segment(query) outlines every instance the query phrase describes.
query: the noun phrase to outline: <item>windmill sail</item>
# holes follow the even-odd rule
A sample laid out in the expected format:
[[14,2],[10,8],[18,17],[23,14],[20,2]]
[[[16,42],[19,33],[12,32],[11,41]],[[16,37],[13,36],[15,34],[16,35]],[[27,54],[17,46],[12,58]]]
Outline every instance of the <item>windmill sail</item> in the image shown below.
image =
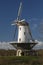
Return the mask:
[[17,20],[20,20],[21,12],[22,7],[22,3],[21,1],[20,6],[18,11],[18,15]]
[[[20,21],[21,12],[22,6],[22,2],[21,2],[19,7],[17,19],[13,21],[15,22],[11,25],[14,25],[18,22]],[[17,28],[17,26],[15,26],[14,38],[15,39]]]

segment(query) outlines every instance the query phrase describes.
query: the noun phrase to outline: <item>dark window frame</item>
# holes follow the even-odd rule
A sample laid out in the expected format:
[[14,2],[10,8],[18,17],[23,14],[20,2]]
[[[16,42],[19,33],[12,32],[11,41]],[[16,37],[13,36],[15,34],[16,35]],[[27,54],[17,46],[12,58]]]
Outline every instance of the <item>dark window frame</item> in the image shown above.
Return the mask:
[[19,38],[19,41],[21,41],[21,38]]
[[21,31],[21,26],[20,29]]
[[25,36],[25,31],[24,34]]

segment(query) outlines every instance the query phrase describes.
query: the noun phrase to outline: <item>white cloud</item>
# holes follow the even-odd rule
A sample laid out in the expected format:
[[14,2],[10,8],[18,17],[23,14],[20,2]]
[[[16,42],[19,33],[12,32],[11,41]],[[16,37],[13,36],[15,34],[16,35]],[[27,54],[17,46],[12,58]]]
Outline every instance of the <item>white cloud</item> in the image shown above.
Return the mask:
[[36,42],[39,44],[36,44],[33,48],[34,50],[43,49],[43,42],[39,41],[36,40]]
[[7,49],[11,50],[11,49],[15,50],[15,48],[8,42],[0,42],[0,49],[2,49],[9,50]]

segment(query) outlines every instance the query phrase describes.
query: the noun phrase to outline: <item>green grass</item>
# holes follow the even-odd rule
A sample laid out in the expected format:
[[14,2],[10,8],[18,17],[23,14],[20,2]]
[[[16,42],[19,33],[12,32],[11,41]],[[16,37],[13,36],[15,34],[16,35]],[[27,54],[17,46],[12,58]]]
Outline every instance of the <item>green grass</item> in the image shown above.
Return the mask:
[[4,59],[13,60],[19,60],[17,59],[22,60],[40,60],[38,59],[42,60],[43,58],[43,57],[37,56],[20,56],[22,57],[16,56],[0,56],[0,59]]
[[20,56],[16,57],[18,56],[0,56],[0,65],[43,65],[43,57],[39,56],[24,56],[18,57]]

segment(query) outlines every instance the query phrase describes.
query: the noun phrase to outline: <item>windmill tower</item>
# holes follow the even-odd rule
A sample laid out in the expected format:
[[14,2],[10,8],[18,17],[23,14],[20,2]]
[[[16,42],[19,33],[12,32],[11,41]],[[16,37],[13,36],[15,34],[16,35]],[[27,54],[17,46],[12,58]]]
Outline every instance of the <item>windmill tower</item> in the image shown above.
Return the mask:
[[[15,31],[16,30],[18,26],[18,39],[16,43],[14,42],[12,42],[12,44],[17,50],[16,56],[21,56],[23,53],[23,55],[27,55],[28,51],[33,48],[36,44],[33,39],[31,33],[29,25],[29,23],[25,21],[25,19],[20,20],[22,19],[20,19],[21,13],[22,3],[20,3],[20,6],[18,12],[18,17],[17,18],[12,25],[16,25]],[[30,42],[30,38],[32,41],[33,42]],[[16,31],[15,32],[16,34]]]

